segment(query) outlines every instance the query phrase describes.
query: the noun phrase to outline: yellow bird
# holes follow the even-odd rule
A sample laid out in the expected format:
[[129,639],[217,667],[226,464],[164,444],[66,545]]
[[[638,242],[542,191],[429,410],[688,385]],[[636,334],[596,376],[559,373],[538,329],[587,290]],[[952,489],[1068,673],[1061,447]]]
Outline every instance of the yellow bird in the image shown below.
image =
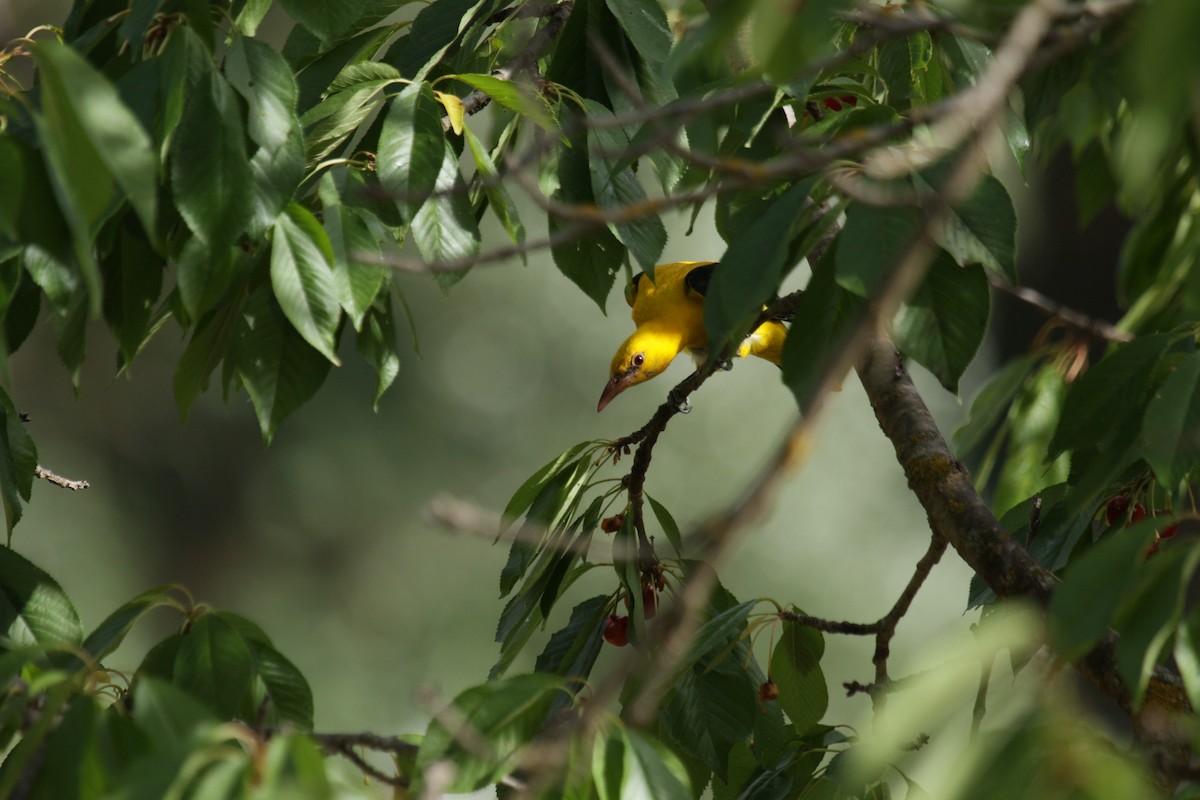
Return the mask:
[[[701,364],[707,359],[707,336],[704,324],[703,301],[716,264],[712,262],[680,262],[656,266],[653,280],[646,279],[645,273],[639,273],[625,292],[636,329],[618,349],[611,363],[610,377],[599,400],[597,410],[601,411],[619,394],[629,387],[653,378],[665,370],[681,351],[686,350]],[[780,320],[768,320],[747,337],[738,349],[737,356],[755,355],[779,366],[787,328]]]

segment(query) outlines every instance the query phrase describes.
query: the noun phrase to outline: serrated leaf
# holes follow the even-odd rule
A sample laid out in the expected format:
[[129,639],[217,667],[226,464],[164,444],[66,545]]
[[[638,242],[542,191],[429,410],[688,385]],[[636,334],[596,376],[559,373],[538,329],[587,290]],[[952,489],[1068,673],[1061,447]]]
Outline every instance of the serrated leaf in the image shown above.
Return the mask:
[[750,43],[755,63],[761,66],[770,80],[779,85],[788,82],[814,59],[832,51],[836,23],[835,14],[849,7],[849,0],[809,0],[805,2],[791,2],[779,7],[760,4],[752,26]]
[[620,798],[653,798],[657,800],[690,800],[694,797],[687,769],[676,755],[660,743],[639,732],[627,729],[621,732],[624,743],[624,766],[620,786]]
[[1200,459],[1200,355],[1190,353],[1172,367],[1171,371],[1145,409],[1142,425],[1142,455],[1154,470],[1157,478],[1166,487],[1181,481]]
[[236,297],[225,303],[195,326],[190,340],[181,357],[172,380],[176,405],[180,409],[181,419],[186,420],[191,406],[197,397],[207,390],[210,374],[227,355],[234,333],[240,322],[245,295],[239,293]]
[[404,76],[414,81],[422,81],[483,8],[491,8],[482,0],[435,0],[424,7],[414,19],[409,34],[391,49],[386,60],[397,67]]
[[11,546],[12,530],[22,516],[22,500],[29,502],[38,457],[36,447],[11,399],[4,390],[0,388],[0,413],[3,417],[3,424],[0,428],[0,497],[3,501],[8,541]]
[[113,612],[91,632],[83,642],[83,647],[98,663],[118,648],[134,625],[148,612],[159,607],[178,607],[178,602],[170,595],[176,587],[169,585],[154,588],[143,593],[125,603]]
[[295,20],[323,40],[332,40],[349,31],[373,2],[373,0],[280,0],[284,10]]
[[393,308],[390,294],[382,293],[368,310],[357,340],[357,350],[364,360],[374,368],[376,375],[376,384],[372,407],[377,411],[379,402],[382,396],[395,380],[400,370],[400,359],[397,347]]
[[271,702],[281,721],[306,731],[312,730],[314,710],[312,691],[306,679],[296,666],[269,644],[256,639],[246,639],[253,660],[255,673],[265,686]]
[[1143,569],[1142,558],[1158,524],[1149,520],[1117,532],[1099,542],[1068,566],[1062,583],[1055,591],[1050,604],[1050,643],[1058,655],[1068,661],[1074,660],[1088,651],[1107,631],[1114,615],[1131,587],[1135,585]]
[[647,494],[646,499],[649,503],[654,514],[659,523],[660,527],[675,551],[677,556],[682,557],[682,537],[679,527],[667,508]]
[[745,630],[748,616],[758,601],[749,600],[725,609],[709,618],[697,632],[686,655],[676,666],[676,673],[680,674],[693,666],[706,656],[719,648],[727,646],[731,640]]
[[221,719],[231,719],[252,687],[253,671],[253,658],[245,641],[230,625],[213,614],[204,614],[196,620],[185,634],[176,657],[173,673],[173,682],[203,703]]
[[[467,262],[480,252],[481,235],[467,196],[467,190],[458,167],[457,158],[449,142],[443,140],[443,157],[434,187],[434,194],[428,197],[413,216],[410,228],[412,239],[426,264]],[[466,273],[464,268],[453,272],[439,271],[437,277],[444,288],[460,279]]]
[[1140,706],[1150,680],[1151,674],[1171,636],[1183,611],[1186,591],[1195,568],[1197,555],[1177,548],[1157,554],[1146,563],[1137,586],[1124,600],[1113,624],[1120,635],[1116,648],[1116,663],[1118,671],[1132,690],[1132,701],[1135,708]]
[[336,339],[341,313],[336,285],[331,265],[333,249],[325,232],[312,214],[300,205],[292,203],[277,220],[273,229],[271,259],[271,283],[277,300],[285,315],[302,337],[333,364],[340,365],[336,353]]
[[1049,447],[1051,457],[1069,449],[1096,446],[1102,436],[1141,416],[1147,398],[1154,389],[1151,379],[1168,348],[1179,337],[1175,334],[1158,334],[1143,337],[1119,346],[1072,384],[1067,394],[1058,426]]
[[385,90],[395,81],[389,79],[364,82],[332,94],[304,112],[300,120],[305,132],[305,154],[309,163],[317,163],[329,157],[376,109],[383,102]]
[[[622,129],[612,125],[598,124],[587,129],[588,163],[592,195],[599,207],[614,213],[626,213],[629,209],[648,208],[647,197],[624,154],[629,147],[629,141]],[[611,228],[644,270],[652,271],[662,253],[667,240],[666,229],[658,215],[647,211],[635,217],[611,224]],[[587,118],[601,121],[612,119],[612,112],[602,105],[593,101],[586,101]]]
[[983,268],[976,264],[960,267],[943,251],[939,251],[921,284],[898,311],[893,321],[893,330],[897,345],[902,352],[930,370],[948,391],[957,393],[959,380],[980,346],[986,331],[990,308],[990,288]]
[[[54,42],[37,42],[32,48],[40,70],[44,113],[55,131],[62,130],[61,125],[77,125],[101,163],[125,194],[151,238],[156,230],[158,169],[149,137],[129,108],[121,100],[114,86],[81,56],[70,48]],[[70,181],[85,180],[84,173],[62,175]],[[53,159],[57,147],[65,142],[46,143]],[[74,158],[86,158],[90,153],[86,147]],[[65,118],[69,115],[75,118],[70,122]]]
[[680,752],[697,760],[722,779],[728,776],[727,767],[733,747],[751,735],[759,713],[756,704],[756,688],[750,675],[730,660],[730,665],[723,664],[710,671],[695,669],[685,672],[673,684],[673,690],[662,711],[661,717],[664,735]]
[[556,132],[559,128],[553,109],[544,97],[536,92],[532,86],[525,82],[506,80],[495,76],[469,73],[447,76],[467,84],[489,96],[493,101],[527,119],[548,132]]
[[120,343],[122,357],[126,363],[131,361],[144,343],[149,332],[154,306],[161,294],[164,271],[162,261],[153,251],[144,237],[132,230],[130,225],[126,224],[120,228],[117,245],[110,257],[105,287],[104,310],[105,318]]
[[798,182],[770,203],[769,207],[752,223],[734,237],[713,274],[704,302],[704,316],[711,357],[716,357],[732,342],[740,342],[763,307],[776,293],[785,268],[794,228],[816,179],[808,178]]
[[[492,211],[503,227],[514,245],[523,246],[526,236],[525,228],[520,220],[519,211],[503,183],[499,172],[489,153],[469,127],[464,127],[463,132],[469,149],[475,164],[477,185],[482,186]],[[521,255],[524,262],[526,255],[522,249]]]
[[855,327],[864,307],[864,301],[836,283],[832,256],[827,256],[821,263],[814,265],[813,275],[800,299],[783,348],[782,359],[783,380],[791,390],[802,412],[807,411],[820,385],[820,379],[827,368],[828,354],[836,351],[843,338]]
[[510,523],[528,510],[545,485],[560,473],[562,467],[571,461],[594,442],[586,441],[575,444],[556,456],[530,476],[514,493],[506,505],[501,518]]
[[[468,689],[454,699],[448,712],[437,716],[430,725],[417,756],[417,767],[423,771],[436,761],[447,760],[456,766],[454,778],[444,789],[450,793],[474,791],[499,780],[514,768],[524,748],[540,732],[547,713],[557,698],[565,692],[562,678],[536,673],[515,676]],[[471,731],[472,747],[466,744],[459,729]]]
[[251,397],[264,439],[269,444],[282,420],[310,399],[323,382],[331,366],[329,360],[310,346],[295,330],[264,288],[249,296],[241,311],[230,348],[236,373]]
[[782,624],[782,633],[772,655],[770,676],[779,689],[779,703],[798,733],[802,734],[820,721],[828,706],[828,689],[820,664],[824,651],[824,640],[820,631],[785,620]]
[[568,679],[575,678],[586,679],[589,675],[602,646],[602,636],[606,617],[605,613],[609,599],[608,595],[598,595],[582,602],[575,606],[566,625],[552,635],[535,663],[535,671],[556,674]]
[[0,636],[8,641],[2,646],[6,651],[9,646],[37,645],[48,648],[77,645],[82,642],[82,629],[77,611],[58,583],[34,564],[7,547],[0,547]]
[[835,253],[837,283],[856,295],[867,297],[888,272],[895,267],[900,257],[910,245],[919,227],[917,213],[912,209],[876,207],[853,203],[847,211],[845,224],[839,236]]
[[192,236],[184,243],[175,262],[176,284],[179,297],[188,316],[194,320],[199,320],[208,310],[214,306],[228,287],[233,271],[233,248],[226,245],[211,247],[197,236]]
[[382,262],[382,251],[379,243],[358,211],[343,205],[335,187],[332,176],[327,173],[321,180],[322,219],[333,251],[333,275],[340,304],[349,317],[356,331],[362,331],[364,317],[375,301],[388,276],[387,268]]
[[626,249],[616,237],[605,228],[569,237],[565,242],[561,238],[573,225],[550,214],[547,219],[550,237],[559,242],[550,248],[555,264],[562,273],[573,282],[604,311],[607,299],[624,259]]
[[[382,125],[377,157],[377,171],[380,180],[407,221],[412,219],[438,185],[447,160],[447,143],[441,127],[439,106],[428,83],[413,83],[404,88],[391,102]],[[451,157],[451,166],[457,166]]]
[[253,208],[254,180],[245,143],[245,131],[236,95],[220,74],[211,69],[191,93],[171,142],[171,187],[177,208],[191,230],[204,242],[213,248],[232,246],[238,235],[245,229]]
[[992,175],[983,175],[975,189],[967,200],[955,207],[938,233],[939,242],[961,264],[979,263],[996,273],[1012,284],[1017,285],[1016,254],[1017,220],[1015,209],[1005,187]]

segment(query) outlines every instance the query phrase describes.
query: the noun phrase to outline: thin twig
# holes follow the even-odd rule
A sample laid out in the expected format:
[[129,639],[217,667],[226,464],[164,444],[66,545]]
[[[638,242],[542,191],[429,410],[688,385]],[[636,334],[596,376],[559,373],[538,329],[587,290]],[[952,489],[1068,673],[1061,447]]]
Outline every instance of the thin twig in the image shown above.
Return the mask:
[[1133,340],[1133,335],[1117,328],[1106,321],[1098,320],[1055,301],[1034,289],[1027,287],[1013,287],[996,275],[989,274],[989,281],[992,287],[1022,301],[1075,330],[1096,340],[1111,342],[1128,342]]
[[75,480],[64,477],[38,464],[35,468],[34,476],[66,489],[77,491],[89,488],[91,484],[86,480]]

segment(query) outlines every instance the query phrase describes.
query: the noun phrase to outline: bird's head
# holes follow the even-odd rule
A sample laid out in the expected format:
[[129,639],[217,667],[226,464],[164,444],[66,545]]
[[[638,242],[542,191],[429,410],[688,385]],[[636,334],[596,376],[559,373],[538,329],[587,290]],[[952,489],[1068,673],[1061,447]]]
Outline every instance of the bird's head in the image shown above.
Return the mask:
[[666,369],[681,349],[677,341],[653,331],[637,330],[625,341],[614,355],[610,369],[610,376],[599,401],[596,411],[601,411],[619,394],[630,387],[655,377]]

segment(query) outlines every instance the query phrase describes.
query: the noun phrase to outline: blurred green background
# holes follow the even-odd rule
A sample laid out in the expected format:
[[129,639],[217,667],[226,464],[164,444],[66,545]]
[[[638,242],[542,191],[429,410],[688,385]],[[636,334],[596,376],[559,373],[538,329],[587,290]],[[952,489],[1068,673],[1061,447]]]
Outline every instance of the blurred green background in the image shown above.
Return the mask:
[[[401,273],[396,280],[412,311],[418,342],[401,330],[403,364],[396,384],[372,414],[373,377],[350,351],[313,402],[287,421],[271,447],[263,447],[248,399],[209,391],[182,424],[172,397],[171,376],[184,341],[169,324],[126,374],[115,378],[116,346],[100,324],[93,326],[78,399],[54,351],[52,331],[45,320],[12,362],[8,386],[19,409],[29,411],[42,465],[93,485],[75,494],[39,482],[14,546],[62,582],[90,629],[124,600],[154,585],[178,581],[202,600],[258,621],[313,683],[319,730],[422,731],[431,697],[448,696],[484,679],[498,652],[492,640],[499,611],[498,574],[507,550],[478,538],[451,535],[424,522],[423,507],[440,492],[499,510],[522,480],[563,448],[582,439],[617,437],[638,428],[690,367],[683,358],[663,378],[621,396],[600,416],[594,411],[613,350],[632,328],[618,283],[605,316],[539,252],[523,267],[516,262],[478,268],[446,295],[425,278]],[[814,450],[720,576],[739,598],[770,597],[825,617],[867,621],[886,612],[927,546],[928,526],[853,376],[830,405]],[[774,367],[754,360],[718,376],[693,398],[694,412],[673,421],[657,447],[647,489],[672,511],[684,529],[730,501],[757,472],[797,410]],[[962,615],[970,569],[950,554],[918,596],[893,645],[892,675],[930,667],[938,657],[925,643],[942,636],[965,641],[970,619]],[[870,711],[866,698],[847,699],[835,682],[872,679],[871,642],[830,636],[825,671],[831,683],[830,721],[855,721]],[[676,218],[663,261],[717,259],[724,249],[708,216],[688,238]],[[62,22],[67,2],[0,3],[0,37],[10,38],[41,22]],[[947,435],[960,422],[963,407],[922,373],[918,381]],[[161,612],[111,660],[117,668],[135,668],[148,642],[174,621]],[[615,585],[612,571],[598,569],[572,591],[576,602]],[[964,385],[968,397],[991,359],[983,352]],[[518,667],[530,665],[553,626],[532,644]],[[529,211],[531,237],[545,224]],[[484,241],[502,241],[493,229]]]

